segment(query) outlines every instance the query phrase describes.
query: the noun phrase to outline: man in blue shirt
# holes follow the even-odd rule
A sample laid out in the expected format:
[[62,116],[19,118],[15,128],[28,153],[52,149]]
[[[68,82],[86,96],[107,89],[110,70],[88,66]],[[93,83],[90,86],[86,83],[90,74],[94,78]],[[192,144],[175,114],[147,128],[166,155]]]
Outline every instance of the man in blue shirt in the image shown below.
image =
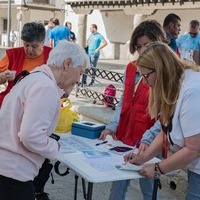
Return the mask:
[[62,26],[58,25],[60,24],[58,19],[54,19],[53,22],[53,23],[55,26],[51,31],[49,35],[49,39],[50,47],[52,47],[52,48],[56,46],[58,44],[59,40],[66,40],[70,41],[69,35],[70,37],[70,32],[68,28],[66,26]]
[[[97,25],[95,24],[91,24],[90,29],[91,34],[90,35],[87,41],[88,50],[88,54],[90,59],[91,66],[92,68],[96,68],[98,59],[100,54],[100,49],[104,48],[107,44],[107,42],[103,36],[98,32],[97,31]],[[95,69],[93,69],[92,78],[92,79],[89,85],[90,86],[94,85],[95,77]],[[82,84],[87,84],[87,69],[84,76],[83,74],[83,77]]]
[[181,29],[180,30],[181,24],[181,18],[177,15],[173,13],[172,13],[168,15],[167,15],[164,20],[163,24],[163,28],[166,33],[166,36],[169,42],[169,46],[174,50],[174,52],[178,53],[178,49],[177,47],[176,40],[178,36]]
[[75,34],[72,30],[72,23],[70,22],[66,22],[65,25],[70,31],[70,41],[72,42],[76,42],[77,38],[76,40],[76,35]]
[[179,37],[176,41],[178,47],[180,51],[180,57],[182,60],[186,60],[192,63],[194,63],[193,54],[195,50],[200,50],[200,40],[199,27],[200,25],[198,20],[192,20],[189,25],[189,32],[180,36]]

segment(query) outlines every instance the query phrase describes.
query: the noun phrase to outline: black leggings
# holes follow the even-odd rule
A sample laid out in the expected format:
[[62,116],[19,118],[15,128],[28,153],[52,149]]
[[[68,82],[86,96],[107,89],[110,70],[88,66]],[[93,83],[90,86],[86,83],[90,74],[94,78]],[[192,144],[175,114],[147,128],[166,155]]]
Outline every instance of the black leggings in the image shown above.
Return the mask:
[[33,181],[22,182],[17,180],[0,175],[0,200],[35,200],[35,190],[34,188]]

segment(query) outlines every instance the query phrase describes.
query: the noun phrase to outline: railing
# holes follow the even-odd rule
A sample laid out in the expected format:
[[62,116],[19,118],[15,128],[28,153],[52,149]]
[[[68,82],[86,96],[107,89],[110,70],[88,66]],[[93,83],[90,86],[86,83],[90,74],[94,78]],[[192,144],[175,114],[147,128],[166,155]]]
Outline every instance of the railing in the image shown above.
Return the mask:
[[75,95],[77,96],[91,99],[94,102],[92,103],[102,104],[104,100],[105,97],[104,92],[105,88],[110,84],[112,84],[115,86],[116,90],[116,95],[115,97],[107,95],[107,97],[113,98],[112,103],[111,105],[110,103],[110,107],[115,107],[116,105],[119,101],[122,94],[123,82],[123,74],[121,73],[116,72],[108,70],[106,70],[98,68],[92,68],[92,67],[87,69],[87,75],[89,80],[92,76],[95,71],[95,85],[93,86],[83,85],[85,84],[81,83],[76,87]]

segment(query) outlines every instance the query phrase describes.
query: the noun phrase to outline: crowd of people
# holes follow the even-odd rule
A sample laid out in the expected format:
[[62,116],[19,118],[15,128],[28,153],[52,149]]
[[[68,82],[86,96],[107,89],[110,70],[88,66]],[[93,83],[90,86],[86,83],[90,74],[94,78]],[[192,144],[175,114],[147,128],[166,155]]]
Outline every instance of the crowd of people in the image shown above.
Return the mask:
[[[135,27],[130,38],[129,50],[131,54],[138,53],[138,58],[128,63],[124,75],[124,85],[123,94],[116,108],[113,118],[100,135],[99,140],[105,140],[108,134],[115,140],[119,140],[128,145],[138,147],[138,153],[124,155],[124,161],[136,164],[142,164],[156,156],[162,159],[159,163],[146,165],[138,172],[146,178],[139,179],[144,200],[152,200],[153,180],[161,175],[177,169],[186,168],[188,173],[188,186],[185,196],[185,200],[200,200],[200,191],[198,187],[200,180],[200,160],[199,156],[200,148],[200,124],[198,118],[200,114],[200,110],[197,105],[200,100],[200,88],[199,55],[200,49],[199,20],[192,20],[189,24],[188,33],[179,36],[181,29],[181,18],[172,12],[164,18],[162,25],[155,20],[145,20]],[[6,50],[6,54],[0,61],[0,84],[7,84],[6,90],[0,93],[0,156],[1,160],[0,175],[0,199],[12,200],[16,199],[25,200],[46,200],[50,199],[43,189],[39,193],[35,193],[33,181],[37,175],[45,159],[55,159],[60,148],[58,143],[49,136],[55,129],[59,114],[60,106],[60,99],[64,94],[69,95],[75,85],[80,82],[82,77],[82,85],[87,85],[87,68],[92,67],[93,71],[91,81],[88,86],[95,85],[95,70],[101,50],[109,43],[97,30],[97,24],[91,24],[89,37],[86,44],[87,52],[77,44],[76,36],[72,29],[72,22],[67,22],[62,27],[58,19],[51,18],[46,26],[40,23],[32,22],[24,24],[21,34],[23,46]],[[125,200],[130,180],[113,181],[110,193],[109,200]],[[175,149],[175,153],[170,156],[167,154],[169,144]]]

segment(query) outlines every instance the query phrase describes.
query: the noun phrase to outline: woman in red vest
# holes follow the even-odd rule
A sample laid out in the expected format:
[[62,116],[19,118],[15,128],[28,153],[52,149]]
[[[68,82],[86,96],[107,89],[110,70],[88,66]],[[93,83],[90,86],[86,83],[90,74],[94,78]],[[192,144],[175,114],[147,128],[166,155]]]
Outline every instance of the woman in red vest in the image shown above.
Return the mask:
[[[154,124],[155,120],[151,119],[148,113],[148,108],[149,86],[143,83],[142,78],[139,73],[136,67],[136,61],[131,61],[127,66],[124,77],[124,90],[122,98],[117,107],[113,120],[107,125],[106,129],[102,131],[101,135],[99,139],[105,140],[107,135],[112,135],[113,139],[117,139],[122,141],[124,143],[133,146],[137,144],[137,141],[140,141],[139,151],[144,151],[158,133],[161,127],[158,125],[153,129],[148,131]],[[130,51],[133,55],[136,51],[139,55],[143,52],[149,42],[154,41],[160,41],[167,42],[164,32],[158,22],[154,20],[147,20],[138,25],[134,30],[131,37],[130,46]],[[125,180],[123,181],[117,181],[113,182],[110,195],[109,200],[125,200],[125,196],[130,182],[130,180]],[[143,198],[146,200],[152,199],[152,193],[153,181],[149,179],[140,179],[140,187],[143,194]],[[145,132],[148,136],[145,140],[141,140]]]
[[21,34],[21,38],[23,42],[23,47],[14,48],[6,50],[6,54],[0,61],[0,72],[2,72],[0,75],[0,84],[4,84],[4,83],[8,82],[8,86],[4,92],[0,93],[0,107],[1,105],[3,100],[7,93],[9,92],[13,85],[13,81],[16,76],[22,71],[25,70],[30,71],[34,69],[36,67],[46,63],[48,57],[51,50],[51,48],[49,47],[44,46],[45,32],[44,24],[32,22],[24,24]]

